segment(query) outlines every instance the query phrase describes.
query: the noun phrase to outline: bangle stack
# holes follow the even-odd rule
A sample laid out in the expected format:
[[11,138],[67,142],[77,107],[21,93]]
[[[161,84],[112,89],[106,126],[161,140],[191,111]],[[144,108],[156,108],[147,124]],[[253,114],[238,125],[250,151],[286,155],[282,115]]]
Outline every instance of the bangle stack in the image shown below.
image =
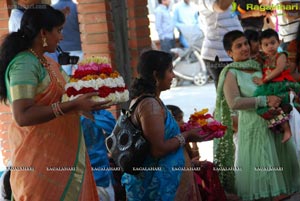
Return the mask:
[[53,112],[56,118],[57,117],[64,115],[64,113],[61,108],[59,104],[59,102],[54,102],[56,103],[51,104],[51,107]]
[[181,147],[185,145],[186,143],[186,141],[183,135],[181,134],[177,135],[174,137],[177,138]]

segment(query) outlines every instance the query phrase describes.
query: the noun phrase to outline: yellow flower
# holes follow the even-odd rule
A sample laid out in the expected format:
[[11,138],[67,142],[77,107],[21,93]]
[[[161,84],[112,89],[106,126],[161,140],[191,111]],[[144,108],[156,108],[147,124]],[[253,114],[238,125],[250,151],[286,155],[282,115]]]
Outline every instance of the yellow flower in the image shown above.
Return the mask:
[[71,77],[69,81],[70,82],[77,82],[78,80],[78,79]]
[[103,64],[108,64],[109,62],[108,58],[107,57],[93,56],[92,57],[88,57],[88,58],[82,60],[79,64],[79,65],[81,64],[85,65],[84,64],[94,63]]
[[195,110],[195,114],[203,115],[207,113],[209,111],[208,108],[205,108],[200,111],[198,113],[196,109]]
[[202,126],[207,125],[207,123],[206,119],[198,119],[197,122],[199,124]]
[[102,73],[98,76],[102,79],[106,79],[108,76],[106,74]]
[[112,78],[116,78],[119,77],[119,73],[116,71],[114,71],[114,72],[110,74],[111,79]]
[[205,115],[209,110],[206,108],[202,109],[201,111],[197,111],[195,108],[195,112],[190,116],[190,120],[195,122],[202,126],[207,125],[208,123],[206,118]]

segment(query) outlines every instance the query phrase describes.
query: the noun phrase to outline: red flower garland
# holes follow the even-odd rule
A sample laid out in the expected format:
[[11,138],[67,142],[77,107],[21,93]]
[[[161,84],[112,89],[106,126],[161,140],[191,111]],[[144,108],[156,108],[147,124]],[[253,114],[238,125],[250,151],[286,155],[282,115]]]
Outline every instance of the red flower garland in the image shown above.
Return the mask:
[[66,92],[67,96],[69,97],[73,95],[74,96],[81,94],[84,94],[92,92],[97,92],[99,93],[99,97],[103,98],[107,97],[110,93],[121,92],[123,92],[128,88],[124,87],[115,87],[111,88],[106,86],[102,86],[97,90],[91,87],[86,87],[79,90],[77,90],[73,87],[69,87]]

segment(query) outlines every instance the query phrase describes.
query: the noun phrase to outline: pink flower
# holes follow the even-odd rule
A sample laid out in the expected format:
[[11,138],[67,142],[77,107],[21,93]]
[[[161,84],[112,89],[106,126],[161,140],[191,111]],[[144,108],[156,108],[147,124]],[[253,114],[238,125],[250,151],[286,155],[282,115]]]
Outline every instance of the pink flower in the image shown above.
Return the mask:
[[223,125],[219,122],[215,120],[211,114],[204,114],[208,112],[208,109],[204,109],[199,112],[195,111],[195,113],[191,114],[191,115],[188,122],[183,124],[180,128],[182,132],[190,130],[194,128],[202,128],[202,130],[198,132],[201,135],[209,134],[205,140],[207,141],[215,138],[219,138],[223,137],[227,128],[227,127]]

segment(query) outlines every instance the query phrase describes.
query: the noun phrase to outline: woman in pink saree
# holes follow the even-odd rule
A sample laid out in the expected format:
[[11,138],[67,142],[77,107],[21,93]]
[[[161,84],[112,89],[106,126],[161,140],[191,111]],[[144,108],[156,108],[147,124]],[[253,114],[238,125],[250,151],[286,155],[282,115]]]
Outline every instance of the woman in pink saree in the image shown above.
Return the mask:
[[11,179],[12,195],[15,200],[90,200],[98,200],[96,188],[80,127],[79,113],[103,109],[108,102],[94,102],[89,98],[98,94],[92,93],[83,95],[76,100],[62,103],[61,99],[64,92],[65,81],[56,62],[43,56],[44,52],[54,52],[59,42],[62,38],[62,26],[65,20],[64,14],[45,4],[39,4],[27,10],[22,18],[21,27],[17,32],[13,32],[4,39],[0,49],[0,99],[3,104],[9,102],[13,113],[13,122],[9,128],[9,139],[12,156]]

